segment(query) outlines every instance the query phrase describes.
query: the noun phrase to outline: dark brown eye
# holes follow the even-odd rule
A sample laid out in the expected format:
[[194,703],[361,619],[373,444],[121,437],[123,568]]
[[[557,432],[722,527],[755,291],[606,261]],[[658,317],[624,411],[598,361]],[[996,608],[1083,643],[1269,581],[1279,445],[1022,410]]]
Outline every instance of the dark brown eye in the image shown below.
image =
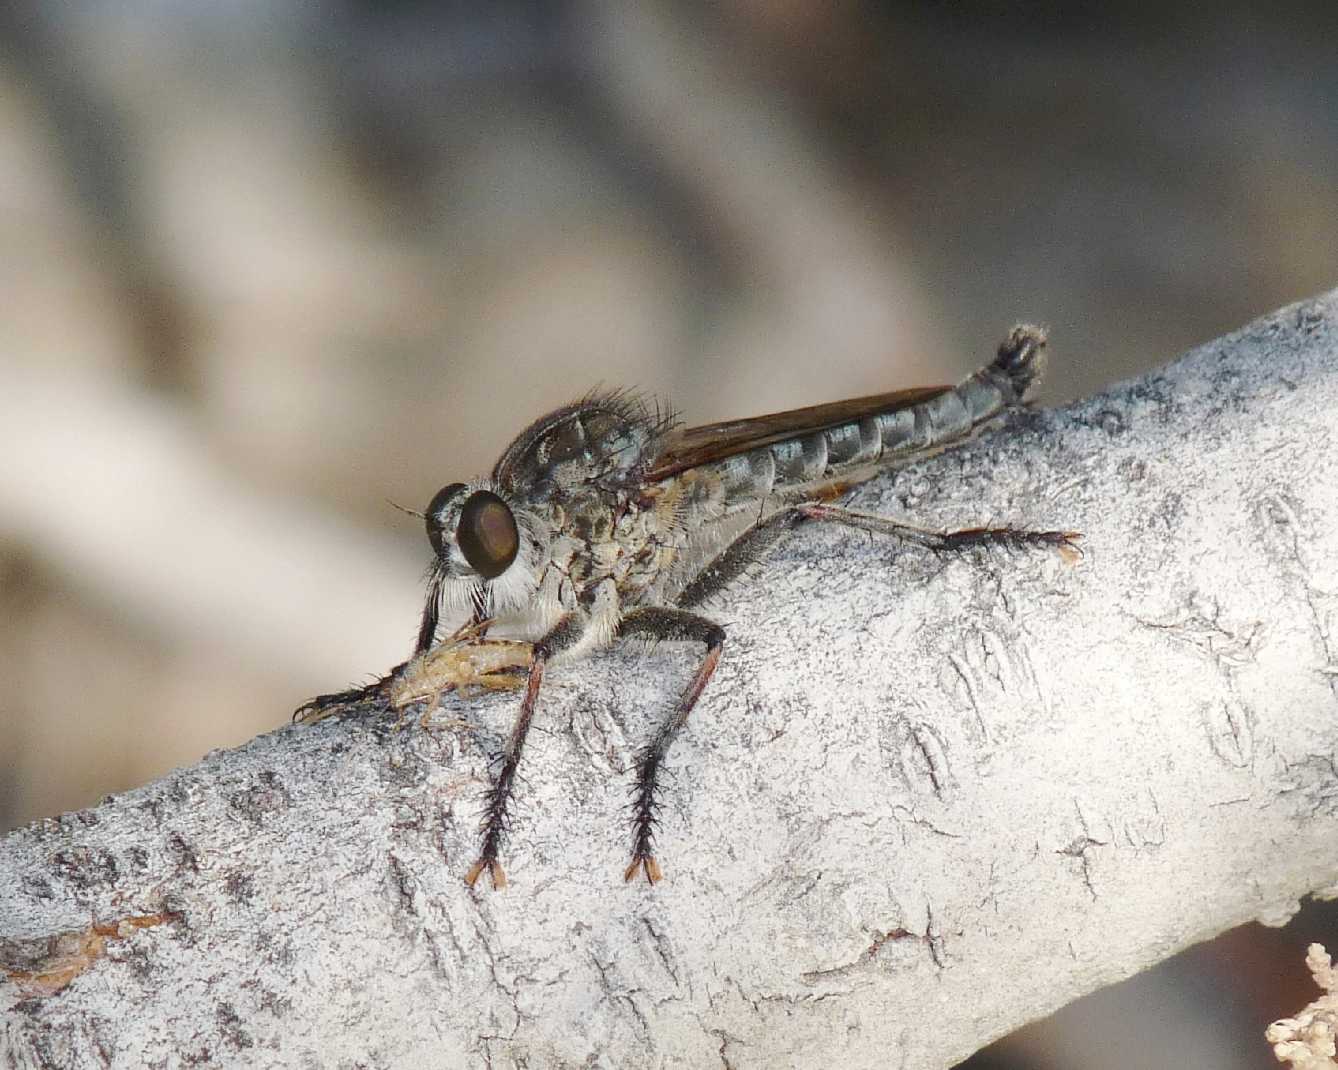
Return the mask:
[[466,488],[463,483],[454,483],[444,487],[438,491],[429,504],[425,513],[425,522],[428,537],[435,553],[440,557],[444,555],[443,531],[444,531],[443,519],[446,508],[452,499]]
[[519,543],[518,530],[512,512],[501,498],[491,492],[480,490],[471,495],[464,504],[456,533],[457,540],[466,559],[472,568],[485,578],[492,579],[505,572],[517,555]]

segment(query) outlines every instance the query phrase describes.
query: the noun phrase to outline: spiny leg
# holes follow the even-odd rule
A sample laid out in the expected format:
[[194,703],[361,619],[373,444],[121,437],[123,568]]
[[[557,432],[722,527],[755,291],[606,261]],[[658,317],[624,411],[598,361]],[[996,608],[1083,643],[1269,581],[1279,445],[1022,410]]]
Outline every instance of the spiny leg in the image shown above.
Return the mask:
[[441,603],[445,577],[439,569],[434,569],[430,579],[419,631],[414,650],[414,656],[423,655],[431,646],[435,638],[439,623]]
[[[415,657],[425,654],[434,644],[440,621],[441,605],[446,576],[439,568],[434,567],[430,575],[425,603],[414,651]],[[480,587],[475,590],[472,599],[473,606],[470,619],[465,627],[475,630],[478,635],[485,635],[490,622],[488,618],[488,596],[485,588]]]
[[624,874],[625,880],[630,881],[641,871],[652,885],[662,878],[662,871],[652,851],[656,804],[654,795],[663,758],[675,735],[684,724],[714,672],[720,657],[725,633],[721,626],[705,618],[683,610],[663,607],[642,607],[624,616],[619,626],[619,636],[659,640],[682,640],[702,642],[706,648],[705,656],[679,698],[670,717],[661,725],[638,758],[633,800],[634,841],[632,859]]
[[942,532],[921,528],[880,516],[815,502],[793,507],[807,519],[841,523],[866,531],[898,537],[936,551],[944,551],[992,546],[1010,549],[1037,547],[1055,547],[1076,555],[1079,533],[1071,531],[1043,531],[1003,527],[981,527]]
[[514,790],[514,782],[524,744],[534,713],[546,663],[554,656],[573,645],[582,635],[582,619],[572,614],[567,614],[542,638],[533,644],[532,653],[525,694],[505,750],[501,767],[486,795],[485,808],[481,829],[483,838],[479,856],[464,878],[472,888],[483,873],[487,871],[495,890],[506,886],[506,877],[498,859],[500,845],[508,824],[507,812]]
[[292,715],[293,723],[309,725],[367,703],[386,703],[391,687],[409,663],[405,662],[395,667],[387,674],[367,685],[338,692],[316,696],[299,706]]
[[485,869],[489,874],[494,889],[506,887],[506,877],[497,857],[507,822],[507,810],[514,788],[514,780],[524,742],[532,720],[547,658],[536,646],[533,655],[525,694],[504,755],[502,767],[488,790],[482,827],[483,839],[479,857],[466,873],[465,882],[473,888]]
[[[445,578],[439,571],[434,571],[430,578],[425,604],[413,656],[371,684],[334,693],[317,696],[297,708],[292,717],[293,723],[312,724],[357,705],[378,700],[390,700],[392,705],[403,705],[395,701],[397,689],[403,689],[407,678],[412,676],[435,640],[440,618],[441,599]],[[486,621],[480,621],[477,609],[471,623],[482,629],[476,633],[481,636],[486,633]]]
[[783,535],[810,521],[825,521],[839,523],[865,531],[897,537],[938,552],[994,546],[1010,549],[1037,547],[1054,547],[1067,556],[1079,554],[1076,542],[1080,533],[1068,531],[1038,531],[1006,527],[992,528],[984,527],[941,532],[921,528],[884,517],[850,510],[820,502],[809,502],[784,508],[745,531],[706,565],[680,595],[678,605],[685,607],[697,606],[720,591],[762,557]]

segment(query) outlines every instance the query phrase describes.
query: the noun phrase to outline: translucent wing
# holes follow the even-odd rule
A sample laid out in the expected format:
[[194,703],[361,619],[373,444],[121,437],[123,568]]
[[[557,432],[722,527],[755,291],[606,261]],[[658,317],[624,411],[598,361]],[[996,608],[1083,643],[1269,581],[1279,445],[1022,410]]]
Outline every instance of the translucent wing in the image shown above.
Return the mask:
[[866,418],[902,410],[952,391],[951,387],[914,388],[834,402],[749,418],[725,421],[673,431],[666,436],[663,447],[653,460],[645,477],[650,482],[662,481],[686,470],[827,429],[854,423]]

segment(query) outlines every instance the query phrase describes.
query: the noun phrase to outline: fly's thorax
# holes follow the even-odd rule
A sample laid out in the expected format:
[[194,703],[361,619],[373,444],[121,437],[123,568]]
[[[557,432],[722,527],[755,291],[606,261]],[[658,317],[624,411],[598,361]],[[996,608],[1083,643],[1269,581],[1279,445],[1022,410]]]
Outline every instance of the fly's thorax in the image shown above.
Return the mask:
[[634,489],[673,420],[669,413],[652,412],[636,395],[616,393],[594,394],[544,416],[522,432],[507,449],[493,470],[493,482],[526,501],[573,495],[588,486],[610,491]]
[[551,513],[554,529],[592,546],[610,541],[620,516],[626,509],[628,496],[591,486],[573,488],[553,501]]
[[625,609],[640,604],[664,604],[665,593],[673,586],[675,575],[681,570],[685,553],[736,504],[716,466],[703,466],[644,487],[639,510],[624,517],[614,534],[622,552],[614,572]]
[[661,534],[661,521],[656,506],[658,496],[586,487],[564,496],[553,505],[552,514],[555,534],[548,569],[561,574],[563,599],[588,597],[594,587],[608,579],[621,585],[638,561],[643,561]]

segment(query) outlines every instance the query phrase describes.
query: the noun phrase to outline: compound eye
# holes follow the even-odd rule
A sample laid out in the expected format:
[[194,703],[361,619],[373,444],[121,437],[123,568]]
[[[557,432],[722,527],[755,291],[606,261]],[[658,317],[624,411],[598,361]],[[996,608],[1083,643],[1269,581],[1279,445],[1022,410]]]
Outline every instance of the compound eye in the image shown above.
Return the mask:
[[503,500],[492,492],[481,490],[471,495],[463,505],[456,533],[457,542],[470,566],[486,579],[493,579],[506,571],[517,555],[519,544],[518,529],[512,512]]
[[465,483],[454,483],[444,487],[438,491],[429,504],[425,513],[425,521],[428,538],[438,558],[444,556],[443,519],[446,508],[452,499],[465,489]]

